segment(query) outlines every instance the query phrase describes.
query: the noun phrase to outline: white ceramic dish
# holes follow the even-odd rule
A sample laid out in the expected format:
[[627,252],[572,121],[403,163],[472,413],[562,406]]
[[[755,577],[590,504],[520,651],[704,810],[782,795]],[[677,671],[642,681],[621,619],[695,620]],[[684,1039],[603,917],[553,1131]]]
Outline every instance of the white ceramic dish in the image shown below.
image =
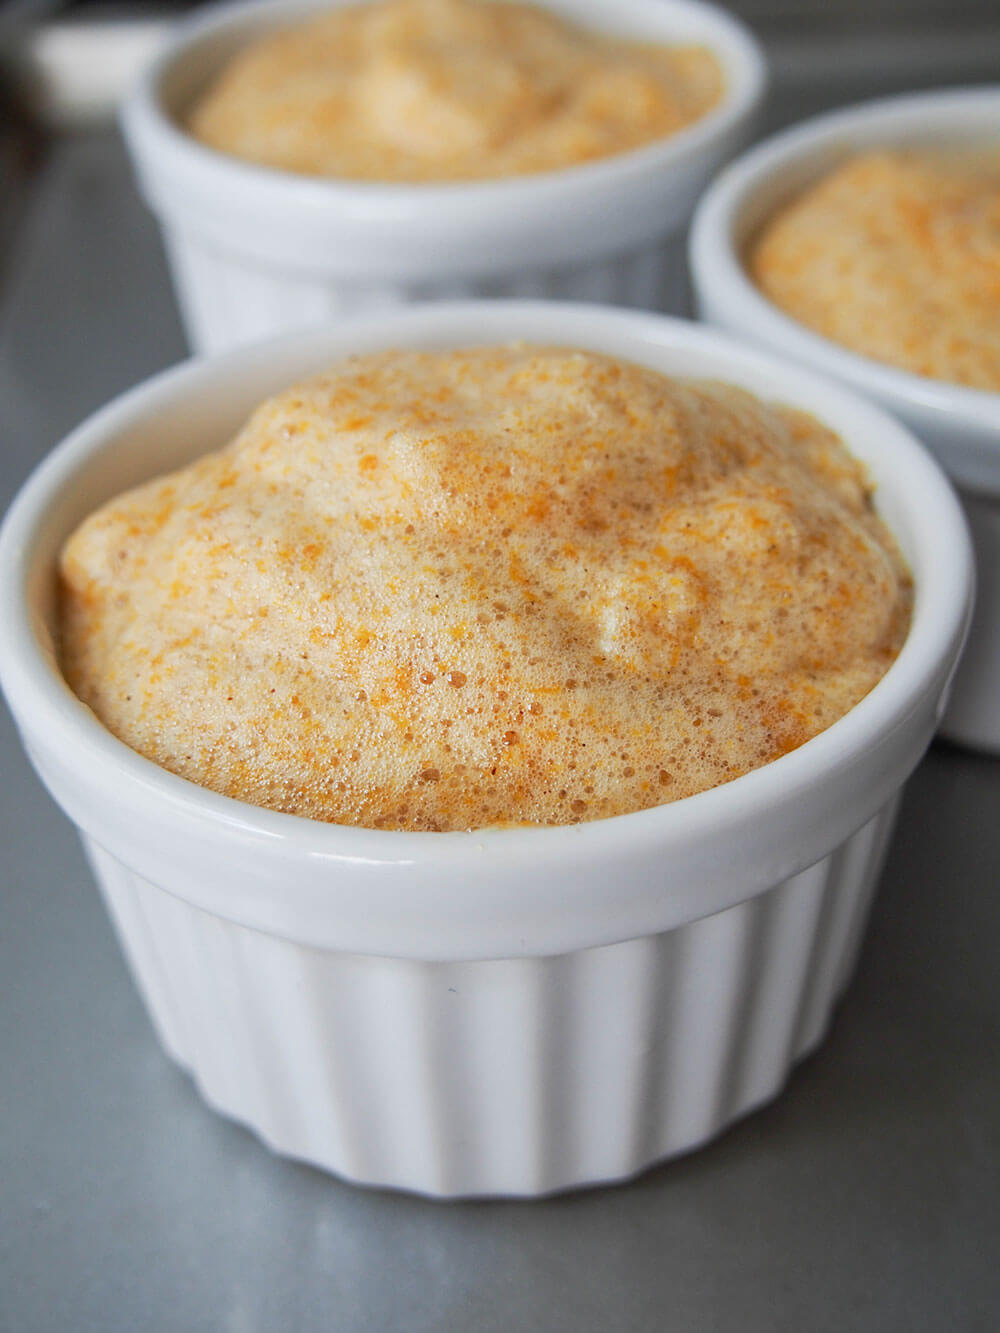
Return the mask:
[[698,195],[723,162],[747,142],[765,85],[764,60],[752,36],[725,12],[695,0],[624,0],[610,8],[601,0],[545,0],[548,7],[595,28],[653,40],[705,43],[718,54],[728,87],[720,106],[670,139],[590,165],[497,182],[420,186],[325,181],[258,167],[209,150],[179,128],[179,119],[225,59],[254,36],[303,14],[347,0],[257,1],[214,6],[185,23],[124,104],[123,125],[142,192],[161,223],[181,309],[194,350],[212,351],[352,313],[425,299],[464,297],[557,297],[655,307],[665,302],[671,276],[663,241],[688,221]]
[[877,101],[818,117],[761,143],[723,171],[699,204],[691,231],[690,257],[697,307],[703,319],[833,377],[893,412],[934,451],[961,491],[978,555],[978,597],[972,628],[943,727],[944,734],[965,744],[1000,753],[1000,395],[916,376],[864,357],[811,331],[774,306],[750,280],[742,260],[746,245],[767,218],[849,154],[875,146],[990,142],[1000,146],[1000,86],[916,94]]
[[[971,595],[971,557],[962,513],[938,467],[898,424],[837,388],[690,323],[584,304],[483,303],[418,307],[181,366],[137,388],[85,423],[39,467],[11,508],[0,536],[0,678],[33,764],[80,832],[155,1026],[167,1050],[191,1072],[209,1104],[252,1127],[272,1146],[354,1180],[440,1195],[530,1195],[629,1176],[655,1160],[693,1148],[780,1090],[794,1061],[818,1044],[852,968],[900,789],[935,731],[963,634]],[[53,565],[63,539],[104,498],[226,441],[261,397],[347,352],[391,346],[453,346],[514,339],[585,346],[685,375],[720,377],[818,413],[870,467],[880,507],[910,562],[917,586],[913,627],[898,659],[875,689],[835,725],[794,752],[736,781],[669,806],[569,827],[412,834],[333,826],[252,807],[206,791],[163,771],[113,738],[66,687],[53,657]]]

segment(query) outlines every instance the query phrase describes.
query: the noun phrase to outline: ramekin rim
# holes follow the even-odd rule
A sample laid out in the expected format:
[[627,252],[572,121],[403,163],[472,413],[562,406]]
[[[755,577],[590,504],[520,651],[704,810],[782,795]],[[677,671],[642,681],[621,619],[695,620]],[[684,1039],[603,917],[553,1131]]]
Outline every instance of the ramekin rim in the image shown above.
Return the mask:
[[554,196],[621,184],[630,177],[643,176],[652,168],[665,169],[694,155],[758,109],[767,86],[767,65],[763,49],[749,27],[710,0],[627,0],[660,16],[674,8],[701,17],[724,36],[741,69],[737,89],[727,87],[720,102],[703,116],[664,139],[591,162],[503,179],[450,182],[386,182],[331,180],[250,163],[202,145],[167,115],[160,104],[159,86],[171,69],[204,34],[257,10],[267,9],[272,0],[223,0],[204,11],[181,21],[174,35],[141,74],[121,103],[120,114],[125,134],[137,143],[155,143],[176,168],[200,180],[208,173],[246,190],[266,189],[274,200],[280,191],[290,207],[334,206],[348,210],[375,207],[432,213],[460,202],[486,210],[502,203],[510,206],[513,195],[542,201]]
[[627,326],[651,346],[676,346],[679,338],[716,361],[734,357],[766,374],[778,371],[793,382],[792,402],[817,393],[864,422],[908,458],[900,494],[930,486],[936,491],[937,522],[951,531],[930,576],[919,586],[910,633],[897,659],[874,689],[839,720],[794,751],[735,780],[677,802],[576,825],[486,828],[452,833],[399,832],[325,823],[261,808],[206,790],[161,768],[116,739],[71,692],[41,646],[25,597],[25,550],[50,509],[84,463],[99,451],[108,434],[235,364],[278,348],[319,347],[331,329],[289,335],[208,358],[191,358],[139,384],[82,422],[36,469],[13,502],[0,530],[0,676],[16,717],[24,707],[45,715],[61,737],[69,736],[92,764],[102,765],[155,792],[165,805],[194,819],[238,826],[269,842],[280,838],[301,855],[396,864],[441,863],[468,860],[476,843],[532,855],[542,849],[572,848],[575,856],[603,843],[668,845],[672,839],[696,837],[700,829],[726,825],[725,812],[744,820],[750,808],[769,808],[789,789],[847,763],[860,747],[900,726],[965,630],[970,599],[972,556],[958,503],[940,469],[905,428],[876,407],[807,370],[749,348],[715,330],[665,316],[576,303],[514,302],[435,303],[351,321],[352,331],[387,325],[399,330],[429,321],[444,328],[457,314],[489,320],[491,315],[514,314],[526,321],[560,314],[578,326],[596,319]]
[[695,283],[715,292],[725,290],[727,303],[738,307],[744,324],[774,331],[767,345],[787,348],[794,339],[809,349],[811,363],[831,375],[890,401],[960,418],[995,434],[1000,446],[1000,393],[923,376],[866,356],[821,335],[784,312],[754,285],[733,243],[733,229],[749,194],[852,128],[912,110],[960,108],[982,102],[1000,107],[1000,83],[902,93],[851,104],[805,119],[758,142],[724,167],[699,201],[692,220],[689,244],[691,270]]

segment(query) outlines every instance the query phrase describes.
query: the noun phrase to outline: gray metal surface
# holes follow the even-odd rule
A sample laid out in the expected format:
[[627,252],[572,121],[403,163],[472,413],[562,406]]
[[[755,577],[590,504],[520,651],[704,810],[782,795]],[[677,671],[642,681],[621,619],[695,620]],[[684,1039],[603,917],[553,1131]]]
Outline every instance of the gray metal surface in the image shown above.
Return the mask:
[[[129,979],[72,831],[30,774],[5,711],[0,713],[0,1328],[4,1332],[328,1330],[670,1330],[675,1333],[809,1333],[991,1331],[1000,1326],[1000,762],[936,745],[911,781],[857,976],[825,1045],[796,1072],[783,1096],[699,1154],[654,1170],[632,1184],[535,1203],[439,1204],[357,1189],[271,1155],[248,1134],[211,1114],[157,1046]],[[106,133],[56,143],[0,279],[0,505],[62,432],[119,390],[184,353],[154,228],[133,195],[119,145]],[[899,47],[858,49],[854,64],[827,65],[816,47],[778,50],[779,87],[768,117],[772,126],[827,105],[896,88],[985,78],[998,69],[999,37],[895,62]]]

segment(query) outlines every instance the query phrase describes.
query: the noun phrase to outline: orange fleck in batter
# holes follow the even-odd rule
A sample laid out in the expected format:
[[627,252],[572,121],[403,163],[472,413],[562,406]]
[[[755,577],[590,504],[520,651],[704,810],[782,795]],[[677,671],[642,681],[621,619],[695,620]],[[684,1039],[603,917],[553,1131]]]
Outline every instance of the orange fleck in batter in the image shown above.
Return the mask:
[[[895,545],[874,512],[862,470],[832,433],[811,417],[722,384],[678,380],[597,354],[519,345],[426,353],[388,352],[354,358],[262,405],[227,448],[109,502],[72,535],[62,555],[62,661],[69,683],[115,735],[162,766],[195,782],[249,802],[322,820],[391,829],[448,830],[519,823],[560,824],[632,811],[713,787],[789,751],[832,723],[872,688],[898,653],[910,619],[910,584]],[[367,419],[365,427],[342,429],[343,402],[349,398]]]

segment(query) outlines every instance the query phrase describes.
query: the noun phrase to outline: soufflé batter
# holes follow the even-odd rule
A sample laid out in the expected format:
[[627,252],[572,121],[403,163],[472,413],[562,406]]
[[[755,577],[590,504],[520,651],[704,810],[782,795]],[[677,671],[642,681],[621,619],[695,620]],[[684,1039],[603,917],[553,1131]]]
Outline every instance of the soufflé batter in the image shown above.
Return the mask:
[[520,345],[424,353],[396,351],[354,357],[264,403],[227,447],[110,502],[75,531],[62,554],[62,661],[69,684],[117,737],[173,773],[244,801],[326,821],[388,829],[455,830],[493,825],[570,823],[638,810],[713,787],[793,750],[846,712],[879,680],[899,650],[910,619],[910,583],[895,544],[874,512],[863,472],[832,433],[810,416],[720,383],[685,381],[587,351]]
[[706,114],[721,98],[724,78],[717,58],[705,47],[654,45],[591,32],[551,12],[533,6],[472,0],[378,0],[326,11],[257,40],[233,58],[197,104],[188,124],[193,134],[209,147],[259,164],[312,176],[387,182],[420,182],[494,179],[566,167],[617,154],[670,135]]
[[864,355],[912,373],[987,391],[1000,392],[1000,148],[989,151],[872,151],[847,160],[773,217],[750,252],[749,267],[754,280],[771,300],[798,321],[826,337]]

